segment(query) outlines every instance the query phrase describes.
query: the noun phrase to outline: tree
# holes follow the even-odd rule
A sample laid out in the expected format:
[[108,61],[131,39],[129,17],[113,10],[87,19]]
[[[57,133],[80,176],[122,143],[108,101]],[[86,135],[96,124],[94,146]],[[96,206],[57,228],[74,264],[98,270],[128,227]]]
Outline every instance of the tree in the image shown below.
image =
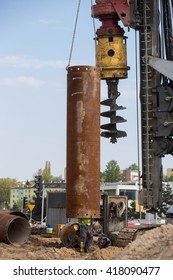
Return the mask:
[[35,175],[34,173],[34,178],[36,174],[37,175],[41,175],[44,182],[49,182],[53,181],[60,182],[62,181],[62,177],[61,175],[59,176],[54,177],[51,173],[51,165],[50,161],[47,160],[45,163],[45,167],[42,169],[41,167]]
[[168,209],[173,203],[173,191],[169,184],[167,183],[162,189],[162,205],[159,210],[159,214],[158,212],[159,216],[167,215],[166,214],[166,212]]
[[[140,212],[137,212],[136,209],[136,201],[134,200],[130,203],[130,207],[128,207],[128,218],[131,219],[129,218],[135,219],[139,219],[140,217]],[[141,218],[144,219],[145,217],[145,213],[143,212],[141,212]]]
[[14,210],[21,211],[23,202],[23,200],[18,200],[18,201],[14,203],[12,209],[10,210]]
[[120,180],[121,178],[120,168],[116,161],[114,160],[112,160],[107,163],[105,171],[102,174],[102,179],[104,179],[104,182],[116,182]]
[[0,178],[0,187],[3,188],[11,188],[16,187],[17,183],[17,180],[16,179],[6,178]]
[[62,180],[63,180],[61,175],[56,177],[53,176],[52,181],[58,182],[62,182]]
[[40,168],[37,173],[37,174],[42,176],[43,180],[43,181],[48,182],[52,180],[53,176],[51,174],[51,165],[50,161],[46,161],[45,164],[45,165],[44,169],[42,169]]
[[4,202],[5,202],[9,203],[10,201],[10,188],[12,188],[16,187],[17,183],[17,180],[16,179],[4,178],[0,178],[0,205]]
[[[36,192],[36,196],[33,197],[34,202],[35,206],[32,213],[33,219],[38,220],[36,221],[41,221],[42,204],[42,193],[41,195],[37,193]],[[44,198],[44,210],[43,215],[45,218],[46,212],[46,198]]]
[[105,182],[106,177],[105,170],[104,172],[100,172],[100,182],[103,183]]
[[172,182],[173,180],[173,175],[171,175],[168,179],[167,181]]
[[130,207],[128,207],[128,218],[135,218],[136,214],[136,203],[137,202],[133,201],[130,203]]
[[50,161],[46,161],[45,166],[44,170],[43,168],[43,173],[42,174],[43,180],[48,182],[52,180],[53,177],[51,173],[51,165]]
[[134,163],[130,165],[129,168],[129,169],[134,171],[138,170],[138,165],[135,163]]

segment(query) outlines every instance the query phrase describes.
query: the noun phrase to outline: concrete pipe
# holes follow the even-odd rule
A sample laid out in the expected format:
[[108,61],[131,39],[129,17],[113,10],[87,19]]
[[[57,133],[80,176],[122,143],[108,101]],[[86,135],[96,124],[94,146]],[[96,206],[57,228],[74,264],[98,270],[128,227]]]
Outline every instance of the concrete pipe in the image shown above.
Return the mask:
[[0,242],[2,242],[10,244],[23,244],[27,242],[31,232],[31,230],[28,219],[27,218],[23,213],[17,212],[1,212],[0,215]]

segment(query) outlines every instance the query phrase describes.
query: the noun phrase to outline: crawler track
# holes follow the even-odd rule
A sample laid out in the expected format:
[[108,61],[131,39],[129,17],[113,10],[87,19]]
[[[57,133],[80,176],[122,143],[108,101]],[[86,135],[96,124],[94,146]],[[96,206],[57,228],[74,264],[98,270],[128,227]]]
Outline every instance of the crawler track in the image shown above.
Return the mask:
[[126,227],[121,230],[118,234],[116,241],[116,246],[119,247],[125,247],[130,243],[146,232],[146,231],[151,230],[159,226],[161,226],[156,224],[152,225],[150,224],[148,225],[142,225],[130,227]]

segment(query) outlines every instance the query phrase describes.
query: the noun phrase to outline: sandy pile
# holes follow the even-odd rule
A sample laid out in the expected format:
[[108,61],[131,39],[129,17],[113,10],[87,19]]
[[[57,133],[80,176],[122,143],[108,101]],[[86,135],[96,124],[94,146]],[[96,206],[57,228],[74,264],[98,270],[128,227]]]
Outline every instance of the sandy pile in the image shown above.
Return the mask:
[[45,238],[38,236],[31,236],[29,240],[26,244],[22,245],[6,244],[0,242],[0,259],[3,260],[57,260],[55,259],[64,260],[80,260],[84,259],[89,260],[91,259],[96,260],[96,259],[101,260],[107,260],[111,258],[121,251],[121,248],[114,247],[110,247],[100,250],[96,244],[96,240],[90,248],[89,253],[80,253],[78,248],[69,248],[63,247],[59,239],[55,238]]
[[133,259],[140,260],[172,260],[173,258],[173,225],[169,224],[165,225],[163,225],[159,227],[147,232],[139,238],[134,241],[121,251],[119,255],[115,255],[112,259],[127,260]]
[[125,248],[111,247],[101,249],[97,246],[96,239],[93,244],[90,248],[89,253],[80,253],[78,248],[69,248],[63,247],[59,239],[55,238],[45,238],[35,235],[37,236],[32,235],[26,244],[22,245],[15,245],[0,243],[0,259],[3,260],[70,260],[106,260],[117,259],[121,260],[125,259],[127,260],[134,259],[139,260],[143,259],[148,260],[153,259],[164,260],[173,259],[173,225],[164,225],[154,229],[147,232],[134,241]]

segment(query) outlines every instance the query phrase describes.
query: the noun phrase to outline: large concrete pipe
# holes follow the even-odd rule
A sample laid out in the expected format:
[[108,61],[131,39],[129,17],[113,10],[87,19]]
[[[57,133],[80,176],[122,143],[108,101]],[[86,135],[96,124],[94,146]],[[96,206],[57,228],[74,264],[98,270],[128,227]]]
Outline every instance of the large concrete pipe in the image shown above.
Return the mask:
[[97,67],[87,66],[73,66],[68,68],[67,85],[67,194],[66,198],[67,218],[100,218],[100,72]]
[[27,218],[23,213],[14,211],[12,212],[1,212],[0,215],[0,242],[15,244],[13,243],[22,244],[23,244],[27,242],[31,232],[31,230],[28,219]]

